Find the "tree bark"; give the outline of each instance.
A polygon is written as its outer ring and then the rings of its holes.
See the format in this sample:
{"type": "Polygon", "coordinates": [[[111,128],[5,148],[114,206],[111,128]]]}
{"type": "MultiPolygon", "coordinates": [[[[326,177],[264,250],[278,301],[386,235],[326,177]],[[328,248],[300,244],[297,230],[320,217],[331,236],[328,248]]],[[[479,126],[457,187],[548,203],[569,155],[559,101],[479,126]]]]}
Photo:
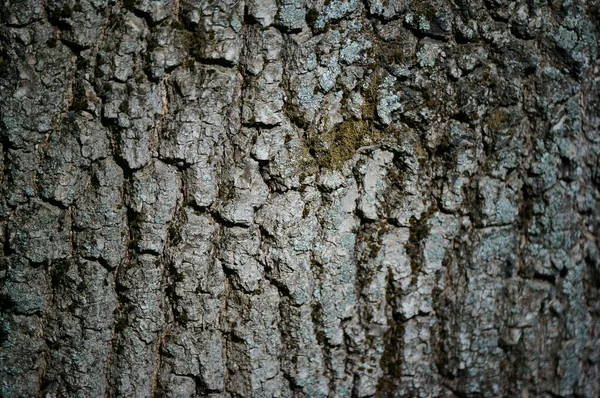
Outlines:
{"type": "Polygon", "coordinates": [[[0,34],[0,190],[0,310],[0,397],[431,397],[600,397],[600,64],[598,60],[599,4],[585,1],[237,0],[2,0],[0,34]]]}

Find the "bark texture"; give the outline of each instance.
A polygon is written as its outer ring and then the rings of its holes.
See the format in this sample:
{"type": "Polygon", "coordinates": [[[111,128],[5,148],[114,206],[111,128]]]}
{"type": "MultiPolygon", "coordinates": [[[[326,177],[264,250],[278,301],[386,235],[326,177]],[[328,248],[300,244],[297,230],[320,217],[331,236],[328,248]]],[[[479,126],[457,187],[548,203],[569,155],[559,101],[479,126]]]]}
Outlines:
{"type": "Polygon", "coordinates": [[[0,35],[0,239],[3,243],[0,261],[0,397],[500,397],[600,397],[600,64],[598,60],[599,7],[597,1],[484,0],[123,0],[2,0],[0,35]]]}

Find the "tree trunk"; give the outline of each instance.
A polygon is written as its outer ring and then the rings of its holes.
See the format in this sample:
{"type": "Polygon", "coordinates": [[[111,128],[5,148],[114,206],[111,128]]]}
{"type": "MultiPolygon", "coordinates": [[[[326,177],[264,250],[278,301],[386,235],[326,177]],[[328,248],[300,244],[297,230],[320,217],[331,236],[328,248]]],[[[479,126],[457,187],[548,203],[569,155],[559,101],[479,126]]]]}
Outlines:
{"type": "Polygon", "coordinates": [[[1,153],[0,236],[4,246],[0,263],[0,397],[14,397],[590,397],[600,397],[600,64],[598,60],[599,5],[594,1],[413,0],[123,0],[4,0],[1,5],[0,50],[1,153]]]}

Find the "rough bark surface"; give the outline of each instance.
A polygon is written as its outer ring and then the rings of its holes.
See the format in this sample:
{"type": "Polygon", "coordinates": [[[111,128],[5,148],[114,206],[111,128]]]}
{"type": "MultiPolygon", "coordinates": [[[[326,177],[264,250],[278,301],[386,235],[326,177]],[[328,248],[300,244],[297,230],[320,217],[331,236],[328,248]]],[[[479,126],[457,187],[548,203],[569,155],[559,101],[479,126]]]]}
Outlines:
{"type": "Polygon", "coordinates": [[[600,397],[600,64],[598,60],[599,9],[597,1],[417,0],[123,0],[2,0],[0,35],[0,238],[3,244],[0,262],[0,397],[496,397],[600,397]]]}

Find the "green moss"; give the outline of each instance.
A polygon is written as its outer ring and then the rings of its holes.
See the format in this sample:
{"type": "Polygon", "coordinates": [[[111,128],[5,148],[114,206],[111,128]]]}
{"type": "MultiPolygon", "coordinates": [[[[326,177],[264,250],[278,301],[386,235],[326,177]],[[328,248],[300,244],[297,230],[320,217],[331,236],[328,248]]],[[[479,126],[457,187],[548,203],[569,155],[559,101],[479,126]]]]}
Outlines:
{"type": "Polygon", "coordinates": [[[185,28],[184,24],[177,20],[172,20],[171,23],[171,27],[175,30],[184,30],[185,28]]]}
{"type": "Polygon", "coordinates": [[[362,95],[365,102],[361,109],[363,119],[367,120],[371,120],[375,119],[378,100],[378,89],[379,77],[377,73],[373,73],[369,86],[363,90],[362,95]]]}
{"type": "Polygon", "coordinates": [[[391,65],[395,64],[408,66],[416,60],[416,53],[411,41],[406,37],[407,33],[401,33],[400,36],[392,40],[385,39],[385,40],[377,36],[371,38],[373,45],[369,52],[369,59],[371,63],[367,66],[376,71],[380,70],[383,65],[391,65]]]}
{"type": "Polygon", "coordinates": [[[387,65],[398,64],[400,65],[405,63],[411,59],[410,55],[407,51],[400,43],[394,42],[386,42],[378,40],[374,49],[374,55],[378,61],[382,64],[387,65]]]}
{"type": "Polygon", "coordinates": [[[213,32],[206,32],[202,30],[191,32],[186,32],[185,39],[185,45],[186,51],[192,58],[197,60],[201,60],[205,58],[205,54],[206,48],[215,42],[215,37],[213,32]]]}
{"type": "Polygon", "coordinates": [[[367,122],[361,120],[359,121],[349,120],[342,123],[330,132],[313,138],[310,143],[311,148],[315,155],[320,166],[332,169],[341,167],[345,162],[353,157],[357,149],[371,141],[371,137],[372,133],[367,122]]]}
{"type": "Polygon", "coordinates": [[[438,11],[431,2],[414,2],[411,7],[411,11],[414,12],[414,16],[416,21],[422,21],[426,20],[430,23],[436,19],[438,15],[438,11]]]}
{"type": "Polygon", "coordinates": [[[369,255],[370,259],[375,259],[381,248],[382,242],[381,238],[379,237],[375,240],[371,241],[367,243],[367,248],[369,255]]]}
{"type": "Polygon", "coordinates": [[[495,108],[489,116],[488,123],[487,123],[490,130],[496,132],[504,129],[508,127],[510,120],[510,116],[507,109],[503,108],[495,108]]]}
{"type": "MultiPolygon", "coordinates": [[[[366,243],[366,249],[363,253],[366,255],[366,259],[375,259],[379,253],[383,244],[383,235],[391,230],[392,226],[385,221],[380,222],[372,225],[372,229],[361,236],[361,240],[366,243]]],[[[361,232],[357,231],[356,233],[361,232]]],[[[363,261],[365,260],[363,257],[363,261]]]]}
{"type": "Polygon", "coordinates": [[[367,136],[369,132],[368,124],[363,121],[345,121],[327,137],[328,151],[329,159],[326,160],[331,164],[339,165],[351,158],[367,136]]]}

